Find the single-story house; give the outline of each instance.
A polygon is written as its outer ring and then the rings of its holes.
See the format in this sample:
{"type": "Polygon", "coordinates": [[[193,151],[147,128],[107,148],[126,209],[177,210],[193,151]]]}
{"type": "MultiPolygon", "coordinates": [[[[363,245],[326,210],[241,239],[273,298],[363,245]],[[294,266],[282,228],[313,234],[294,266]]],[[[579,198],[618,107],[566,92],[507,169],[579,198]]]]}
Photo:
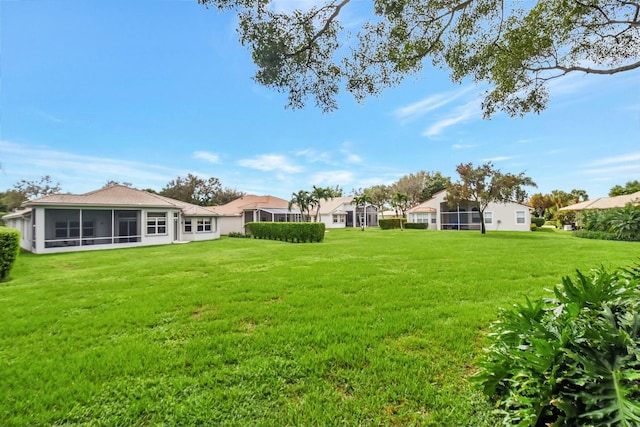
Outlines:
{"type": "MultiPolygon", "coordinates": [[[[324,223],[326,228],[339,228],[360,227],[366,224],[367,227],[378,227],[378,216],[377,207],[369,204],[366,205],[366,218],[365,215],[365,208],[362,206],[356,206],[353,202],[354,196],[349,197],[338,197],[325,200],[320,200],[319,221],[324,223]]],[[[315,211],[311,213],[315,216],[315,211]]]]}
{"type": "Polygon", "coordinates": [[[215,239],[219,238],[218,215],[213,210],[172,199],[148,192],[119,185],[114,185],[84,194],[55,194],[28,201],[23,204],[24,209],[4,216],[3,219],[7,225],[21,232],[21,247],[36,254],[143,246],[215,239]]]}
{"type": "Polygon", "coordinates": [[[300,211],[297,207],[292,207],[291,211],[288,210],[289,201],[276,197],[268,195],[265,196],[245,195],[224,205],[209,207],[219,215],[221,235],[227,235],[231,232],[245,233],[244,227],[248,222],[299,222],[303,219],[300,211]]]}
{"type": "MultiPolygon", "coordinates": [[[[478,204],[472,201],[464,201],[454,207],[450,207],[446,200],[448,191],[444,190],[437,193],[430,199],[412,208],[407,211],[408,222],[427,222],[430,229],[443,230],[481,230],[481,225],[478,204]]],[[[485,230],[530,231],[531,216],[529,207],[520,203],[509,202],[505,203],[489,203],[484,212],[485,230]]]]}
{"type": "Polygon", "coordinates": [[[640,205],[640,191],[631,194],[609,197],[603,197],[585,201],[560,208],[559,211],[571,211],[594,210],[600,210],[625,207],[629,203],[636,205],[640,205]]]}

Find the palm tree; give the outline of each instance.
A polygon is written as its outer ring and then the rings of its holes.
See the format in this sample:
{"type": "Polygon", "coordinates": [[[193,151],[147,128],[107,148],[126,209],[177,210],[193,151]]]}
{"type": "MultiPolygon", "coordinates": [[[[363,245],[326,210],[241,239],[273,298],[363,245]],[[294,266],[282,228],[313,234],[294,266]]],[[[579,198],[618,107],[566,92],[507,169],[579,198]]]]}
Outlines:
{"type": "Polygon", "coordinates": [[[572,198],[573,198],[573,202],[577,204],[581,201],[585,201],[589,200],[589,197],[585,190],[578,189],[574,189],[569,193],[572,198]]]}
{"type": "Polygon", "coordinates": [[[397,210],[399,209],[401,213],[401,217],[404,218],[406,211],[409,207],[409,203],[410,203],[408,195],[404,193],[398,192],[391,198],[391,205],[397,210]]]}
{"type": "Polygon", "coordinates": [[[301,190],[296,193],[292,193],[292,197],[290,201],[289,200],[288,208],[291,212],[293,205],[297,205],[299,207],[300,211],[303,215],[303,221],[304,219],[304,212],[307,212],[307,218],[310,218],[311,198],[309,192],[304,190],[301,190]]]}
{"type": "Polygon", "coordinates": [[[333,197],[332,194],[334,193],[330,187],[325,188],[321,187],[317,187],[314,185],[309,197],[313,198],[312,203],[316,208],[315,221],[318,222],[320,209],[320,200],[327,200],[333,197]]]}
{"type": "MultiPolygon", "coordinates": [[[[366,208],[367,204],[371,204],[372,202],[371,197],[366,193],[362,193],[364,194],[357,195],[354,197],[353,202],[355,203],[356,207],[356,211],[359,206],[363,206],[364,210],[363,213],[366,223],[366,213],[367,215],[366,208]]],[[[364,232],[364,224],[365,223],[361,224],[362,229],[364,232]]]]}

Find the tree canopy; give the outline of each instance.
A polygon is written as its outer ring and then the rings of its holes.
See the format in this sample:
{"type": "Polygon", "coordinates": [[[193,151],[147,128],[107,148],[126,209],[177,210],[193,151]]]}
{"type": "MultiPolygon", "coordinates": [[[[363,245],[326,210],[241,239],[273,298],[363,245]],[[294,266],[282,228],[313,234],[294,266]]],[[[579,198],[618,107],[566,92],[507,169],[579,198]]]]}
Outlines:
{"type": "Polygon", "coordinates": [[[239,191],[227,188],[223,188],[218,178],[212,177],[205,179],[189,173],[186,177],[178,177],[174,180],[171,180],[159,193],[160,195],[192,204],[204,206],[218,205],[225,204],[244,195],[244,193],[239,191]]]}
{"type": "Polygon", "coordinates": [[[59,193],[61,188],[59,183],[54,183],[49,175],[45,175],[38,180],[31,181],[22,179],[18,183],[14,184],[13,188],[7,191],[4,196],[4,202],[8,211],[15,209],[21,206],[23,202],[32,199],[42,197],[47,195],[59,193]]]}
{"type": "Polygon", "coordinates": [[[474,168],[473,163],[459,164],[456,169],[460,177],[458,181],[451,183],[447,189],[447,201],[451,207],[462,201],[473,201],[478,204],[482,234],[486,233],[484,221],[484,211],[490,203],[518,202],[523,203],[527,198],[527,193],[523,187],[529,186],[536,187],[532,179],[522,173],[515,175],[508,173],[503,173],[495,168],[490,161],[474,168]]]}
{"type": "Polygon", "coordinates": [[[610,189],[609,196],[611,197],[630,194],[640,191],[640,181],[636,180],[628,181],[624,186],[616,185],[610,189]]]}
{"type": "Polygon", "coordinates": [[[304,10],[280,11],[268,0],[198,0],[199,4],[237,11],[239,19],[238,30],[241,43],[249,48],[257,70],[254,79],[261,84],[287,94],[290,108],[302,108],[312,96],[316,105],[325,111],[337,109],[337,95],[345,89],[361,101],[399,83],[408,75],[420,72],[427,62],[450,71],[450,77],[455,83],[467,78],[490,87],[484,94],[483,111],[486,118],[500,110],[514,116],[544,110],[548,100],[548,82],[570,73],[613,74],[640,68],[640,3],[636,0],[542,0],[534,2],[507,2],[503,0],[373,0],[369,19],[362,19],[357,27],[350,21],[348,30],[340,18],[345,9],[359,3],[352,0],[324,0],[304,10]]]}
{"type": "Polygon", "coordinates": [[[402,193],[408,196],[408,201],[409,205],[415,205],[429,199],[436,193],[446,188],[450,179],[443,176],[439,171],[429,172],[422,170],[421,171],[402,176],[399,180],[392,184],[392,193],[402,193]]]}

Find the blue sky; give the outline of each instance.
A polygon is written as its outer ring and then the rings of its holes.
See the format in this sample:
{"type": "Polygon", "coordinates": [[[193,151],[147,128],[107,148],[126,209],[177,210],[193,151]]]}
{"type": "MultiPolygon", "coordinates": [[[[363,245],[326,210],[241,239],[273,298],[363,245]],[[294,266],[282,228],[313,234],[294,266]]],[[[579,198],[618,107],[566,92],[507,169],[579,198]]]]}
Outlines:
{"type": "MultiPolygon", "coordinates": [[[[160,190],[171,180],[189,173],[220,178],[223,186],[254,194],[269,194],[289,199],[292,192],[317,186],[341,186],[347,193],[356,188],[392,183],[405,174],[426,170],[454,177],[457,163],[492,161],[503,172],[525,172],[540,186],[536,191],[583,189],[593,198],[606,195],[611,187],[640,177],[640,71],[601,77],[574,74],[552,83],[550,107],[541,114],[512,119],[501,113],[486,121],[480,117],[480,88],[469,83],[451,84],[445,71],[426,66],[421,74],[408,77],[401,86],[387,90],[379,97],[358,105],[347,92],[339,98],[339,110],[325,115],[311,103],[305,110],[285,110],[286,96],[255,84],[251,78],[255,70],[248,51],[237,40],[234,15],[197,5],[195,0],[0,0],[0,191],[8,189],[22,179],[35,180],[47,174],[67,192],[82,193],[102,187],[109,180],[130,182],[136,187],[160,190]]],[[[360,21],[369,2],[357,2],[346,11],[345,24],[360,21]]]]}

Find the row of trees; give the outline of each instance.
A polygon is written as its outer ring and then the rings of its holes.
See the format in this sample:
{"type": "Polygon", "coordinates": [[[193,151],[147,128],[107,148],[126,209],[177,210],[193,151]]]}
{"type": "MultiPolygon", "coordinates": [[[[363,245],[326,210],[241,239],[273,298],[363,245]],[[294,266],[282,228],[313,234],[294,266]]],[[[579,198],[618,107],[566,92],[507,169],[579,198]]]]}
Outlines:
{"type": "MultiPolygon", "coordinates": [[[[456,170],[460,178],[455,182],[438,172],[420,172],[404,176],[390,186],[378,185],[353,191],[355,206],[363,206],[370,204],[377,207],[379,212],[383,212],[388,205],[394,208],[397,216],[405,217],[409,208],[429,199],[436,193],[443,190],[448,192],[447,201],[453,206],[463,200],[472,200],[478,204],[481,218],[481,233],[486,233],[483,218],[484,212],[489,203],[513,201],[523,203],[528,199],[524,187],[536,185],[531,178],[521,173],[517,175],[500,172],[490,161],[477,167],[470,163],[457,165],[456,170]]],[[[296,205],[311,218],[310,211],[315,208],[317,221],[322,200],[342,196],[342,190],[332,191],[333,189],[314,186],[311,191],[301,190],[293,194],[289,203],[289,209],[296,205]]]]}
{"type": "Polygon", "coordinates": [[[288,205],[288,209],[291,210],[296,204],[304,216],[306,211],[306,218],[311,218],[311,210],[316,209],[315,221],[318,222],[321,201],[343,196],[343,190],[340,186],[330,187],[318,187],[314,185],[311,191],[303,190],[299,190],[297,193],[293,193],[288,205]]]}
{"type": "MultiPolygon", "coordinates": [[[[537,193],[528,197],[525,187],[536,187],[535,182],[523,173],[518,174],[504,173],[494,167],[491,161],[476,167],[471,163],[459,164],[456,169],[459,179],[454,181],[438,172],[428,172],[422,171],[405,175],[391,185],[376,185],[363,189],[353,190],[354,202],[356,206],[373,205],[382,213],[389,207],[394,209],[397,217],[405,217],[408,209],[430,198],[439,191],[446,190],[448,203],[453,206],[463,200],[471,200],[478,204],[481,221],[481,232],[485,234],[484,221],[484,211],[490,203],[515,202],[527,204],[534,209],[533,215],[548,220],[562,219],[558,210],[563,207],[590,199],[587,192],[581,189],[574,189],[568,192],[557,189],[545,194],[537,193]]],[[[317,221],[321,202],[334,197],[340,197],[344,194],[342,188],[318,187],[314,186],[311,191],[301,190],[293,194],[289,203],[289,210],[296,204],[307,218],[311,218],[311,210],[316,210],[315,220],[317,221]]],[[[624,187],[617,185],[611,189],[610,195],[629,194],[637,191],[638,181],[629,181],[624,187]]]]}
{"type": "Polygon", "coordinates": [[[566,206],[589,200],[589,197],[585,190],[574,189],[569,192],[567,192],[560,190],[554,190],[547,194],[537,193],[532,195],[529,200],[529,204],[534,210],[534,215],[538,217],[544,218],[547,220],[551,220],[555,218],[559,209],[566,206]]]}
{"type": "MultiPolygon", "coordinates": [[[[589,196],[584,190],[574,189],[569,192],[554,190],[547,194],[537,193],[528,198],[524,187],[535,187],[533,180],[522,173],[515,175],[508,173],[503,173],[490,162],[476,167],[471,163],[461,164],[456,167],[459,178],[456,182],[438,172],[421,171],[403,176],[391,185],[375,185],[364,189],[352,190],[356,206],[373,205],[381,212],[390,207],[396,211],[396,216],[405,217],[408,209],[430,198],[439,191],[447,190],[449,203],[454,205],[461,200],[472,200],[478,204],[481,217],[489,203],[512,201],[529,204],[534,210],[534,215],[549,220],[557,219],[558,210],[562,207],[588,200],[589,196]]],[[[225,204],[244,195],[241,191],[222,187],[218,178],[212,177],[204,179],[192,174],[169,181],[161,191],[157,192],[151,189],[145,190],[167,197],[202,206],[211,206],[225,204]]],[[[10,211],[18,207],[26,200],[61,192],[60,183],[54,183],[50,176],[46,175],[37,180],[32,181],[22,180],[14,185],[12,189],[0,194],[0,212],[10,211]]],[[[321,203],[331,198],[343,196],[344,192],[340,186],[330,187],[313,186],[312,191],[302,190],[292,194],[289,206],[297,205],[307,218],[311,218],[310,212],[315,209],[317,222],[321,203]]],[[[610,196],[633,193],[640,190],[640,181],[628,181],[624,186],[616,185],[610,189],[610,196]]],[[[108,181],[104,186],[117,185],[132,186],[129,182],[108,181]]]]}

